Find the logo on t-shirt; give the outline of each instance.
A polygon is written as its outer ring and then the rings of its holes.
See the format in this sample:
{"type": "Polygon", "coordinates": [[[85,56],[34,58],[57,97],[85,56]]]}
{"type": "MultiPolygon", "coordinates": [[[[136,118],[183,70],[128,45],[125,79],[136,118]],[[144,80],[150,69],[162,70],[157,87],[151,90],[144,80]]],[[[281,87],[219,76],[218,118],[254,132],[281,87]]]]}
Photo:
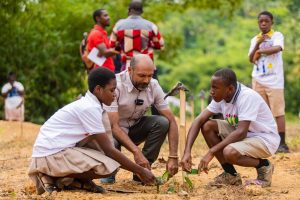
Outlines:
{"type": "MultiPolygon", "coordinates": [[[[274,74],[273,66],[272,59],[270,59],[270,57],[274,57],[274,55],[262,55],[259,59],[257,63],[256,71],[261,75],[269,75],[274,74]],[[266,58],[269,57],[269,59],[266,58]]],[[[273,41],[270,39],[268,39],[266,40],[260,44],[259,48],[262,49],[267,49],[273,46],[273,41]]]]}
{"type": "Polygon", "coordinates": [[[226,113],[226,118],[225,119],[231,126],[236,127],[237,127],[239,120],[238,121],[238,116],[237,115],[227,114],[226,113]]]}

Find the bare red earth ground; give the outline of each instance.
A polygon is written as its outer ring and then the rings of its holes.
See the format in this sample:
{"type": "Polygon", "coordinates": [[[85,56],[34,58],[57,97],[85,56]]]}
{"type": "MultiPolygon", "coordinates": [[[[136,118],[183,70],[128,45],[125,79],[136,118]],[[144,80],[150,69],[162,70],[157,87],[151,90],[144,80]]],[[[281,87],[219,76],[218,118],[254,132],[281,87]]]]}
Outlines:
{"type": "MultiPolygon", "coordinates": [[[[27,171],[30,160],[32,147],[40,126],[30,123],[10,122],[0,121],[0,199],[75,199],[79,200],[84,199],[88,200],[95,199],[113,199],[111,200],[138,199],[207,199],[300,199],[300,156],[299,152],[300,148],[300,128],[299,123],[289,123],[287,128],[288,140],[292,153],[288,154],[281,154],[273,156],[271,160],[275,165],[275,172],[273,176],[273,180],[272,187],[262,189],[256,186],[226,187],[217,188],[215,187],[207,187],[206,184],[222,171],[216,160],[213,160],[210,166],[210,170],[208,174],[192,175],[190,176],[195,188],[191,190],[182,185],[182,175],[181,171],[164,185],[160,187],[160,191],[158,195],[155,186],[144,186],[135,184],[131,180],[132,174],[124,170],[120,170],[117,176],[117,183],[113,185],[104,185],[105,189],[110,187],[138,191],[138,193],[126,194],[111,192],[104,194],[94,194],[79,190],[75,191],[65,191],[57,193],[48,194],[40,196],[36,195],[34,187],[27,175],[27,171]],[[167,190],[172,185],[175,189],[174,193],[168,194],[167,190]]],[[[203,141],[203,137],[199,136],[193,150],[193,161],[197,166],[200,156],[206,152],[207,148],[203,141]]],[[[255,169],[237,167],[238,171],[241,175],[244,183],[246,179],[254,179],[256,175],[255,169]]],[[[165,170],[165,164],[156,161],[153,166],[153,171],[156,176],[161,176],[165,170]]],[[[166,159],[168,155],[168,144],[165,142],[159,157],[166,159]]],[[[127,151],[123,151],[126,155],[131,156],[127,151]]],[[[100,184],[98,180],[94,180],[96,184],[100,184]]]]}

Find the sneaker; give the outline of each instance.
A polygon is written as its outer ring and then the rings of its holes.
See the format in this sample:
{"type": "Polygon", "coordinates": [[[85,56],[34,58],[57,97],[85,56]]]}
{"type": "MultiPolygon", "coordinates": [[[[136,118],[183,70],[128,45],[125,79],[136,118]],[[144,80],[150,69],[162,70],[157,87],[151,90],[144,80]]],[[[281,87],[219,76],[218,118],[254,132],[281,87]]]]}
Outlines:
{"type": "Polygon", "coordinates": [[[115,176],[111,176],[104,178],[100,178],[100,182],[104,184],[114,184],[115,182],[115,176]]]}
{"type": "Polygon", "coordinates": [[[209,183],[210,186],[214,186],[231,185],[240,185],[242,184],[242,180],[240,176],[240,174],[238,174],[235,176],[232,175],[226,172],[224,172],[213,179],[215,180],[209,183]]]}
{"type": "Polygon", "coordinates": [[[264,166],[257,169],[256,168],[257,174],[257,180],[261,182],[261,184],[259,184],[263,187],[267,187],[271,186],[272,179],[272,175],[274,171],[274,166],[269,160],[269,164],[268,166],[264,166]]]}
{"type": "Polygon", "coordinates": [[[288,148],[287,144],[281,144],[278,148],[276,152],[277,153],[289,153],[290,151],[289,150],[289,146],[288,148]]]}

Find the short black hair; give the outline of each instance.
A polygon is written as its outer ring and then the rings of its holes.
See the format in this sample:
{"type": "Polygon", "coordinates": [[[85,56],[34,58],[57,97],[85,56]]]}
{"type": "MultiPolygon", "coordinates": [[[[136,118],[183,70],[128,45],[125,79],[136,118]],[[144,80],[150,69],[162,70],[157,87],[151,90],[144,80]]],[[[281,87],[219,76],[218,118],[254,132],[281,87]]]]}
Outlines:
{"type": "Polygon", "coordinates": [[[271,12],[267,11],[263,11],[259,13],[258,16],[258,20],[261,15],[265,15],[269,16],[272,21],[273,21],[273,16],[271,12]]]}
{"type": "Polygon", "coordinates": [[[8,77],[15,75],[16,75],[16,73],[11,71],[11,72],[8,73],[8,77]]]}
{"type": "Polygon", "coordinates": [[[228,68],[223,68],[215,72],[213,76],[217,77],[221,77],[225,85],[228,86],[233,85],[235,89],[236,87],[237,89],[237,80],[236,75],[234,71],[228,68]]]}
{"type": "Polygon", "coordinates": [[[141,1],[133,0],[129,5],[128,9],[129,11],[133,11],[138,14],[142,14],[143,12],[143,6],[141,1]]]}
{"type": "Polygon", "coordinates": [[[103,12],[105,9],[97,9],[99,10],[95,10],[93,14],[93,18],[95,23],[97,22],[96,19],[96,17],[101,16],[103,12]]]}
{"type": "Polygon", "coordinates": [[[11,71],[11,72],[8,73],[7,77],[8,81],[12,76],[14,76],[16,77],[16,73],[11,71]]]}
{"type": "Polygon", "coordinates": [[[92,94],[97,85],[102,86],[100,87],[104,87],[113,79],[115,79],[115,74],[111,71],[108,69],[103,67],[99,67],[99,68],[94,69],[90,71],[88,78],[88,84],[89,90],[92,94]]]}

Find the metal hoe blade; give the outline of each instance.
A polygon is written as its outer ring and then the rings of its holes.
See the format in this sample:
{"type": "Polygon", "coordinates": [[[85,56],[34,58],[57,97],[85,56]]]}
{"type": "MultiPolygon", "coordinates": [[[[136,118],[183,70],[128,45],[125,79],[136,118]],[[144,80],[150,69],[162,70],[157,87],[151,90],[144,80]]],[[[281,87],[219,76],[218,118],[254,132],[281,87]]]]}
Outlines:
{"type": "Polygon", "coordinates": [[[165,99],[169,96],[176,96],[179,92],[181,90],[187,91],[188,92],[189,91],[186,86],[182,83],[181,82],[177,82],[177,84],[168,92],[164,98],[165,99]]]}

